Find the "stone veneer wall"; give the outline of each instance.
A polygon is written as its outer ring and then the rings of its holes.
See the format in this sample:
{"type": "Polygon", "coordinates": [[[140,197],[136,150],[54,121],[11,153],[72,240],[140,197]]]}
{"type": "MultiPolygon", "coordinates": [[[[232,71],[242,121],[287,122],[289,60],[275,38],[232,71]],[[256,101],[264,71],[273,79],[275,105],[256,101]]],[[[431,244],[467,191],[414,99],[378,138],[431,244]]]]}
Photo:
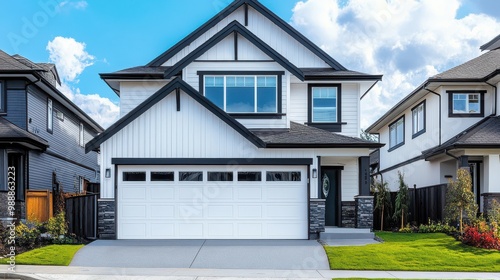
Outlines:
{"type": "Polygon", "coordinates": [[[8,213],[8,193],[6,192],[0,192],[0,218],[4,219],[7,218],[11,218],[9,214],[8,213]]]}
{"type": "Polygon", "coordinates": [[[341,205],[341,227],[350,228],[355,228],[356,224],[356,202],[352,201],[342,201],[341,205]]]}
{"type": "Polygon", "coordinates": [[[310,210],[309,221],[310,222],[309,231],[310,239],[319,239],[319,233],[325,231],[325,205],[326,199],[310,199],[310,207],[309,212],[310,210]]]}
{"type": "Polygon", "coordinates": [[[500,204],[500,193],[485,193],[481,195],[485,198],[484,199],[483,211],[486,217],[490,212],[492,209],[492,203],[495,199],[499,206],[500,204]]]}
{"type": "Polygon", "coordinates": [[[98,237],[101,239],[116,239],[116,222],[115,218],[116,214],[116,204],[114,200],[108,200],[102,199],[104,200],[98,200],[98,237]]]}
{"type": "Polygon", "coordinates": [[[374,197],[372,196],[357,196],[356,198],[355,196],[356,204],[356,228],[373,228],[373,219],[374,201],[374,197]]]}

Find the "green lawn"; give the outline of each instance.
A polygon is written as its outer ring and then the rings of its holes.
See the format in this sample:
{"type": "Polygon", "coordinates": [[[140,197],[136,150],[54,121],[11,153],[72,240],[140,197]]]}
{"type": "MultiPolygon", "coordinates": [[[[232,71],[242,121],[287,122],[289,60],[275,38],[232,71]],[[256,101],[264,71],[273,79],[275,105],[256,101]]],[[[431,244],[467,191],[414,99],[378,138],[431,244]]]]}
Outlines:
{"type": "Polygon", "coordinates": [[[463,245],[455,239],[444,234],[408,234],[381,232],[376,235],[383,239],[385,243],[362,246],[342,247],[325,247],[330,263],[331,269],[342,270],[382,270],[405,271],[434,271],[457,272],[500,272],[500,252],[496,250],[486,250],[463,245]]]}
{"type": "Polygon", "coordinates": [[[65,266],[69,265],[75,254],[78,250],[85,245],[50,245],[44,247],[38,248],[21,254],[16,256],[16,265],[46,265],[65,266]]]}

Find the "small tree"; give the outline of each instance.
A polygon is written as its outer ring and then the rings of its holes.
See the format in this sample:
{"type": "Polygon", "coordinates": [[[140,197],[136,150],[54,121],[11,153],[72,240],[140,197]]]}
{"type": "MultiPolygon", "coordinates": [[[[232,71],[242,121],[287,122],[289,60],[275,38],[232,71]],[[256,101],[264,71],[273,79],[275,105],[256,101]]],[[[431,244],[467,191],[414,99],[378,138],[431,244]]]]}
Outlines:
{"type": "Polygon", "coordinates": [[[399,170],[398,173],[398,179],[399,187],[398,192],[396,197],[395,206],[394,218],[395,220],[400,219],[401,221],[401,230],[402,228],[403,230],[404,226],[405,215],[407,215],[409,201],[408,190],[408,186],[404,181],[404,176],[399,170]]]}
{"type": "Polygon", "coordinates": [[[385,210],[391,211],[390,210],[392,207],[390,191],[387,182],[383,183],[379,181],[375,181],[373,185],[374,187],[374,191],[376,194],[376,200],[375,209],[379,209],[380,211],[381,222],[381,226],[380,230],[383,231],[385,210]]]}
{"type": "Polygon", "coordinates": [[[360,138],[367,141],[374,142],[378,142],[378,138],[377,135],[371,134],[362,129],[360,134],[360,138]]]}
{"type": "Polygon", "coordinates": [[[465,169],[459,169],[457,172],[457,180],[455,181],[450,180],[446,193],[445,217],[449,220],[459,220],[459,227],[460,233],[463,233],[463,224],[464,214],[470,218],[475,218],[478,208],[477,204],[475,203],[474,194],[472,191],[472,179],[470,173],[465,169]]]}

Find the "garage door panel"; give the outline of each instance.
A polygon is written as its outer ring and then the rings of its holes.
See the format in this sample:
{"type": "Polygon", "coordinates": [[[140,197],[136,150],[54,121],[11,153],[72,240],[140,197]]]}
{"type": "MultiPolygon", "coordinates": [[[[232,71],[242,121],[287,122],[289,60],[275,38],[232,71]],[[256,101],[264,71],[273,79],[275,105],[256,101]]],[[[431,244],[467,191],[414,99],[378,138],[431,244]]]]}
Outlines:
{"type": "Polygon", "coordinates": [[[234,173],[234,181],[211,182],[208,178],[219,179],[223,177],[209,177],[207,172],[219,172],[227,167],[207,166],[124,166],[119,168],[117,195],[117,231],[119,239],[240,239],[307,239],[308,214],[306,172],[306,167],[271,167],[240,166],[234,173]],[[266,171],[297,171],[299,168],[302,173],[302,181],[266,181],[266,171]],[[146,182],[122,182],[121,172],[139,172],[146,172],[146,182]],[[203,181],[187,181],[179,182],[179,172],[191,172],[203,170],[203,181]],[[240,170],[244,172],[261,172],[263,181],[249,181],[239,182],[237,174],[240,170]],[[169,175],[169,181],[151,181],[151,172],[173,172],[174,176],[169,175]]]}
{"type": "Polygon", "coordinates": [[[175,207],[172,205],[152,205],[150,206],[151,212],[150,217],[155,218],[175,218],[175,207]]]}
{"type": "Polygon", "coordinates": [[[175,196],[175,192],[174,187],[151,187],[150,192],[150,198],[153,200],[174,200],[175,196]]]}

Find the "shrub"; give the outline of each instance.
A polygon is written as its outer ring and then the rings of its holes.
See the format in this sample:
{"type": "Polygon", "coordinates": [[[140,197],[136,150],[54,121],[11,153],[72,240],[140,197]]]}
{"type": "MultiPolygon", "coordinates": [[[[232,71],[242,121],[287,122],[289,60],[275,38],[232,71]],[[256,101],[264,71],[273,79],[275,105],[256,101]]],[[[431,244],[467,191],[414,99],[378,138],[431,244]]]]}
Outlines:
{"type": "Polygon", "coordinates": [[[48,233],[54,238],[58,238],[61,236],[65,236],[67,233],[67,224],[65,218],[65,213],[61,211],[55,216],[50,218],[46,224],[44,226],[48,233]]]}
{"type": "Polygon", "coordinates": [[[39,228],[40,224],[35,221],[28,221],[24,223],[20,222],[15,228],[16,236],[16,244],[23,247],[30,249],[34,248],[40,241],[40,232],[39,228]]]}
{"type": "Polygon", "coordinates": [[[490,210],[488,214],[488,220],[493,223],[494,222],[498,224],[499,222],[500,224],[500,203],[496,200],[495,199],[491,201],[490,210]]]}
{"type": "Polygon", "coordinates": [[[462,241],[464,244],[480,248],[500,250],[500,240],[491,230],[484,232],[480,232],[479,228],[475,226],[470,226],[466,228],[462,238],[462,241]]]}
{"type": "Polygon", "coordinates": [[[419,226],[418,231],[420,233],[441,233],[452,234],[456,232],[458,230],[454,227],[447,224],[443,224],[439,222],[437,223],[433,222],[435,221],[429,221],[428,225],[422,224],[419,226]]]}
{"type": "Polygon", "coordinates": [[[446,192],[445,214],[447,221],[459,221],[459,225],[460,233],[463,233],[464,218],[473,219],[477,216],[478,207],[475,201],[474,193],[472,191],[472,180],[469,171],[460,168],[457,172],[457,180],[455,181],[450,180],[446,192]]]}

